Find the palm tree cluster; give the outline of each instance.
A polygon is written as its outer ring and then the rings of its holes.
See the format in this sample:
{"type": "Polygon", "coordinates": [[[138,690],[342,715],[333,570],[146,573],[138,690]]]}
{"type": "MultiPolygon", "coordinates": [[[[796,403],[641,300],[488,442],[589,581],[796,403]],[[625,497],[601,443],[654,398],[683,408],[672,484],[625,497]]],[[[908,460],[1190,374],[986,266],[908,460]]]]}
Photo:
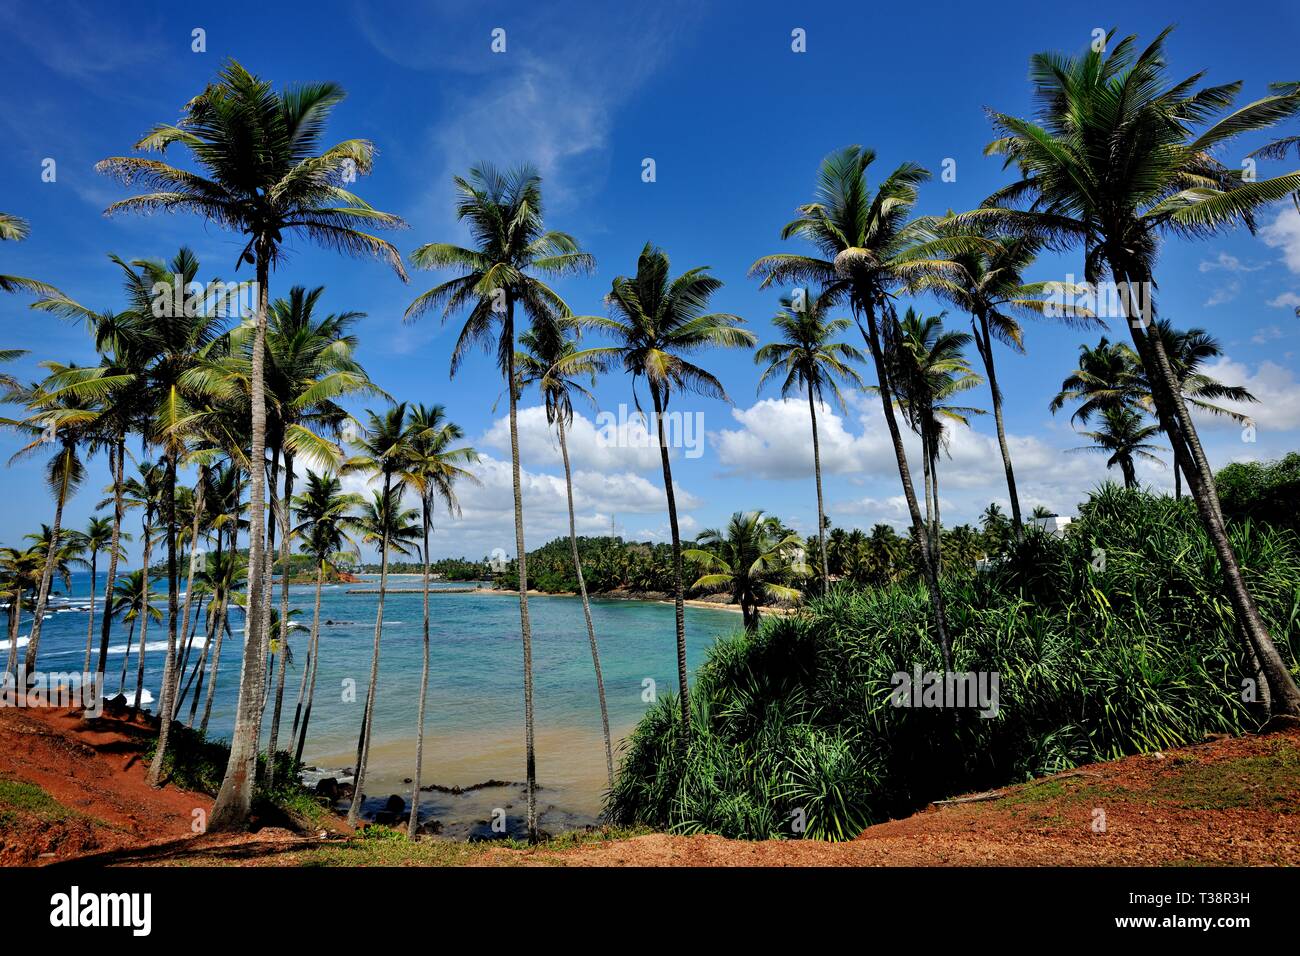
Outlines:
{"type": "MultiPolygon", "coordinates": [[[[251,265],[252,280],[210,279],[186,247],[167,260],[110,258],[124,284],[117,308],[88,308],[46,283],[3,274],[0,289],[35,296],[33,308],[85,324],[100,361],[92,366],[46,362],[40,382],[3,384],[27,414],[4,422],[27,438],[18,455],[49,454],[46,476],[55,504],[51,526],[27,549],[0,552],[9,610],[9,664],[20,677],[33,672],[53,581],[85,553],[93,570],[107,557],[97,670],[104,671],[114,619],[139,629],[134,708],[145,690],[148,626],[167,628],[151,782],[161,782],[170,731],[188,700],[189,722],[207,728],[225,638],[242,617],[245,632],[230,757],[209,827],[241,827],[248,821],[264,729],[270,733],[266,784],[274,784],[295,628],[288,573],[295,544],[314,572],[316,599],[290,729],[292,753],[304,753],[319,660],[320,590],[329,573],[364,544],[380,555],[378,605],[356,753],[353,823],[362,810],[383,642],[383,612],[392,559],[417,555],[424,581],[423,666],[409,827],[417,828],[430,650],[430,543],[436,508],[458,514],[457,489],[478,457],[442,406],[393,401],[356,360],[358,310],[324,313],[324,289],[296,286],[274,299],[270,288],[292,236],[350,255],[378,258],[405,282],[407,266],[445,274],[410,302],[405,319],[460,320],[448,370],[454,378],[475,348],[493,357],[507,401],[523,687],[527,833],[537,836],[534,671],[517,403],[536,388],[561,452],[568,498],[568,548],[542,571],[572,570],[590,646],[611,787],[614,767],[598,638],[587,595],[615,577],[650,580],[674,594],[678,746],[688,752],[692,727],[684,603],[688,587],[730,591],[752,630],[764,605],[842,580],[871,585],[916,576],[944,669],[952,670],[956,650],[941,575],[1020,541],[1024,516],[1005,429],[995,343],[1024,352],[1023,318],[1050,318],[1080,329],[1104,326],[1103,316],[1059,302],[1079,289],[1027,278],[1039,253],[1083,246],[1085,279],[1118,283],[1133,347],[1105,340],[1086,348],[1051,407],[1079,402],[1074,418],[1132,487],[1138,458],[1155,458],[1160,435],[1222,566],[1225,594],[1278,713],[1300,714],[1300,693],[1255,604],[1230,539],[1191,409],[1244,418],[1226,404],[1252,401],[1247,390],[1213,381],[1202,368],[1220,349],[1202,329],[1178,330],[1141,301],[1165,238],[1206,236],[1253,219],[1263,205],[1300,192],[1300,172],[1259,180],[1219,163],[1215,149],[1242,134],[1266,129],[1300,110],[1294,83],[1233,111],[1238,86],[1167,80],[1163,33],[1143,50],[1132,36],[1074,57],[1042,53],[1031,60],[1036,117],[990,114],[999,137],[987,148],[1019,176],[970,212],[917,215],[926,169],[907,161],[876,179],[874,151],[854,144],[830,153],[781,236],[804,247],[758,258],[750,275],[784,292],[771,341],[752,353],[765,384],[808,404],[818,528],[805,540],[762,511],[737,512],[726,526],[683,542],[664,414],[693,395],[730,402],[722,381],[705,365],[709,349],[756,349],[759,340],[740,317],[712,305],[723,284],[705,265],[675,271],[666,251],[647,241],[629,273],[611,279],[601,314],[576,314],[551,283],[595,270],[595,260],[571,234],[547,228],[539,173],[480,164],[454,179],[456,215],[469,240],[419,244],[407,258],[371,231],[401,227],[400,217],[371,207],[350,185],[373,170],[374,144],[355,137],[325,146],[324,130],[344,91],[324,82],[279,91],[232,60],[184,109],[179,122],[154,126],[130,155],[103,160],[100,170],[144,191],[111,205],[107,213],[187,212],[240,238],[235,271],[251,265]],[[608,566],[583,556],[568,444],[576,399],[589,400],[598,375],[626,374],[636,406],[654,411],[670,546],[636,568],[607,548],[608,566]],[[820,424],[846,388],[876,396],[906,505],[907,533],[833,530],[823,500],[820,424]],[[991,505],[979,529],[942,527],[940,467],[958,429],[982,411],[961,398],[987,383],[1011,512],[991,505]],[[112,511],[78,535],[63,526],[64,507],[85,480],[87,457],[104,454],[113,478],[101,506],[112,511]],[[129,511],[137,515],[142,570],[120,572],[129,511]],[[969,333],[919,305],[928,295],[969,317],[969,333]],[[386,403],[357,420],[343,405],[362,398],[386,403]],[[20,662],[18,620],[29,605],[33,624],[20,662]],[[344,493],[344,476],[365,480],[370,497],[344,493]],[[186,291],[161,310],[158,289],[186,291]],[[255,307],[229,315],[250,293],[255,307]],[[278,602],[271,573],[282,570],[278,602]]],[[[24,239],[26,223],[1,215],[0,240],[24,239]]],[[[86,660],[94,656],[95,619],[89,621],[86,660]]]]}

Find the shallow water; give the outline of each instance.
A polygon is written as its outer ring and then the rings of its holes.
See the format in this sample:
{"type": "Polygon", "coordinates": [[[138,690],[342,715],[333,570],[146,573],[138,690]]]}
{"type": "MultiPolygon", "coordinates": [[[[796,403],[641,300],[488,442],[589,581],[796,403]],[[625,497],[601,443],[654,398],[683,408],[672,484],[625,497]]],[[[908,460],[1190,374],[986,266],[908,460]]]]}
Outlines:
{"type": "MultiPolygon", "coordinates": [[[[524,776],[522,665],[517,596],[451,593],[431,596],[430,667],[423,783],[462,788],[487,780],[520,781],[524,776]]],[[[531,597],[540,825],[552,832],[596,822],[606,786],[605,762],[591,656],[579,600],[571,597],[531,597]]],[[[353,585],[333,585],[322,590],[321,658],[305,763],[339,769],[352,767],[369,673],[377,595],[347,593],[353,585]]],[[[410,795],[404,780],[412,776],[422,651],[422,595],[415,593],[387,594],[373,737],[367,785],[367,811],[380,808],[389,794],[410,795]]],[[[647,709],[648,681],[661,693],[677,686],[672,605],[597,599],[592,602],[613,735],[621,739],[647,709]]],[[[421,798],[421,819],[436,817],[453,837],[491,832],[484,822],[500,807],[512,832],[519,832],[524,805],[521,787],[493,787],[458,795],[427,791],[421,798]]],[[[81,668],[86,638],[89,573],[74,575],[72,596],[56,599],[43,626],[39,670],[63,671],[81,668]]],[[[287,671],[280,746],[287,746],[312,614],[313,585],[290,587],[291,606],[301,609],[290,645],[298,657],[287,671]]],[[[738,614],[687,606],[688,661],[695,667],[714,640],[739,628],[738,614]]],[[[227,638],[209,732],[222,738],[230,733],[239,680],[239,657],[227,638]]],[[[164,658],[166,621],[151,623],[146,649],[146,690],[156,695],[164,658]]],[[[111,640],[106,687],[111,694],[118,689],[127,629],[118,622],[111,640]]],[[[419,577],[394,576],[391,586],[418,588],[419,577]]],[[[126,678],[128,691],[135,685],[135,646],[126,678]]],[[[236,639],[241,639],[242,615],[232,621],[236,639]]],[[[96,603],[96,646],[101,601],[96,603]]],[[[19,634],[30,633],[25,617],[19,634]]]]}

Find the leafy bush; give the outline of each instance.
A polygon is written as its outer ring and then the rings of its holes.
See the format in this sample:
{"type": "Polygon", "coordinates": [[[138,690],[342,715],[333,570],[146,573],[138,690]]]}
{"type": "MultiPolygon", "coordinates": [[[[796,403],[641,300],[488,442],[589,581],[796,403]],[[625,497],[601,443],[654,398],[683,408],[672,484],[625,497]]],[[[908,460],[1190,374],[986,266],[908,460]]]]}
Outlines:
{"type": "Polygon", "coordinates": [[[1297,513],[1296,503],[1300,500],[1300,453],[1292,452],[1279,461],[1266,463],[1232,463],[1217,473],[1215,480],[1225,515],[1237,518],[1250,518],[1295,529],[1300,527],[1300,517],[1297,513]]]}
{"type": "MultiPolygon", "coordinates": [[[[675,699],[662,697],[634,730],[606,809],[612,822],[747,838],[798,836],[850,839],[867,824],[912,812],[932,800],[1054,772],[1086,762],[1185,744],[1210,733],[1240,733],[1257,717],[1242,700],[1242,680],[1254,676],[1235,632],[1232,609],[1220,592],[1218,560],[1189,503],[1106,485],[1095,494],[1063,540],[1030,529],[993,570],[950,574],[944,581],[957,670],[999,674],[999,712],[986,720],[973,709],[895,707],[890,700],[896,672],[943,670],[924,587],[910,581],[871,591],[839,587],[794,618],[769,618],[755,634],[738,634],[715,645],[698,671],[692,695],[693,737],[683,754],[675,699]]],[[[1264,616],[1284,654],[1293,662],[1300,639],[1300,541],[1293,532],[1243,522],[1230,528],[1233,541],[1264,616]]]]}

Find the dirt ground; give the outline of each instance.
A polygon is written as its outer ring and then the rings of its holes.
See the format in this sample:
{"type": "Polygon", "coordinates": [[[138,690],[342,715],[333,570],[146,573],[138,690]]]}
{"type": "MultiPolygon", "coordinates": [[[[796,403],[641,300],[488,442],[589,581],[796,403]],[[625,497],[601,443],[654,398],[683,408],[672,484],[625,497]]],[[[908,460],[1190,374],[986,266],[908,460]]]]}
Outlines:
{"type": "Polygon", "coordinates": [[[194,833],[195,811],[209,812],[212,798],[171,787],[149,788],[141,753],[151,731],[116,720],[84,721],[69,712],[0,709],[0,865],[32,865],[87,856],[104,864],[165,865],[208,863],[244,865],[343,864],[406,864],[658,866],[1177,865],[1300,865],[1300,729],[1243,738],[1220,738],[1178,750],[1093,765],[929,809],[908,818],[871,826],[854,841],[838,844],[791,840],[748,842],[709,836],[648,835],[523,849],[477,845],[352,840],[341,822],[308,837],[269,827],[254,834],[212,835],[194,833]]]}

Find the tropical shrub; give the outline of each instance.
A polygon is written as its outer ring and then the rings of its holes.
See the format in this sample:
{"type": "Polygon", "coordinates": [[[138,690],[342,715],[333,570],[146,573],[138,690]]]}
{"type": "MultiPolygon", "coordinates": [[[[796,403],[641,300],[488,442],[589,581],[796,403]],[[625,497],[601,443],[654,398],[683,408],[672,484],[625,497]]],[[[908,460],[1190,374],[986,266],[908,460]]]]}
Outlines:
{"type": "Polygon", "coordinates": [[[1215,480],[1223,510],[1228,517],[1249,518],[1300,530],[1300,517],[1297,513],[1297,504],[1300,500],[1300,452],[1291,452],[1276,462],[1231,463],[1216,474],[1215,480]]]}
{"type": "MultiPolygon", "coordinates": [[[[1014,782],[1088,762],[1182,745],[1212,733],[1241,733],[1263,716],[1242,691],[1255,678],[1220,586],[1218,561],[1190,503],[1107,485],[1097,491],[1063,539],[1031,530],[986,572],[956,570],[944,579],[957,672],[997,672],[999,712],[987,719],[972,708],[897,707],[890,701],[896,672],[942,671],[927,595],[915,580],[867,590],[841,585],[794,617],[767,619],[758,630],[719,641],[699,670],[692,693],[693,735],[685,754],[679,750],[675,700],[661,697],[631,734],[607,810],[612,822],[744,838],[790,836],[850,839],[867,824],[912,812],[935,799],[1014,782]]],[[[1300,539],[1291,531],[1242,521],[1230,531],[1262,613],[1293,669],[1300,644],[1300,539]]]]}

